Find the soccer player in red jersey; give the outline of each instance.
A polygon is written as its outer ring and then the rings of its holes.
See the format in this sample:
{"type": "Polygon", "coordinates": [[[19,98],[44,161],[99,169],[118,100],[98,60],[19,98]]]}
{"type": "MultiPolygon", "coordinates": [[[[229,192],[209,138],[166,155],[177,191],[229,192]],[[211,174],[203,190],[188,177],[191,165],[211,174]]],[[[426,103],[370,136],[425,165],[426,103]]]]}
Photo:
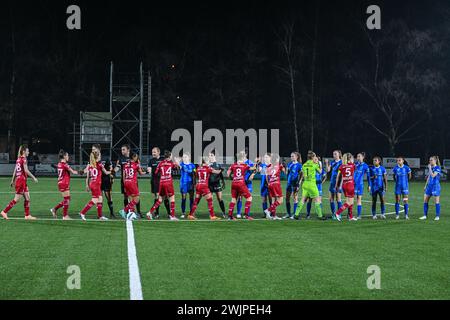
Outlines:
{"type": "Polygon", "coordinates": [[[265,210],[266,218],[272,220],[281,220],[281,218],[276,215],[276,208],[283,203],[283,197],[280,178],[281,172],[285,172],[285,168],[280,162],[280,156],[274,153],[271,157],[271,164],[267,167],[266,172],[266,177],[270,196],[273,200],[272,204],[269,208],[265,210]]]}
{"type": "Polygon", "coordinates": [[[223,170],[217,170],[213,169],[208,165],[207,161],[204,157],[200,166],[196,170],[197,181],[196,188],[196,194],[194,202],[191,210],[188,216],[188,219],[192,220],[196,219],[194,214],[202,197],[206,198],[207,203],[210,216],[210,220],[220,220],[220,218],[215,216],[214,212],[212,195],[211,191],[209,187],[209,179],[211,174],[220,174],[223,170]]]}
{"type": "Polygon", "coordinates": [[[235,220],[233,213],[237,200],[238,196],[243,196],[246,200],[245,205],[245,209],[244,213],[247,220],[253,220],[249,215],[251,205],[252,201],[252,197],[245,182],[245,176],[246,172],[252,168],[245,163],[246,155],[244,151],[239,152],[237,155],[237,161],[235,164],[231,165],[227,172],[227,176],[233,175],[232,177],[231,194],[232,198],[229,206],[228,217],[229,220],[235,220]]]}
{"type": "Polygon", "coordinates": [[[68,163],[69,159],[69,154],[65,151],[61,149],[59,153],[59,159],[60,161],[57,166],[58,180],[58,189],[62,196],[63,200],[50,210],[54,218],[57,218],[57,210],[63,207],[63,220],[71,220],[68,214],[68,210],[70,202],[70,174],[78,175],[78,172],[70,167],[68,163]]]}
{"type": "Polygon", "coordinates": [[[344,210],[348,209],[349,218],[352,222],[357,220],[353,215],[353,205],[354,203],[355,189],[354,172],[356,167],[354,163],[354,159],[352,153],[347,153],[343,155],[343,162],[338,169],[338,173],[335,186],[337,191],[339,186],[340,185],[346,198],[346,202],[336,213],[336,217],[338,221],[341,221],[341,215],[344,210]]]}
{"type": "Polygon", "coordinates": [[[93,151],[90,155],[90,162],[85,171],[87,172],[86,183],[86,190],[91,192],[92,198],[82,210],[80,213],[80,216],[83,221],[86,221],[86,214],[95,204],[97,208],[97,213],[98,219],[103,220],[109,220],[102,215],[103,204],[103,200],[101,188],[102,174],[111,174],[111,172],[106,170],[100,162],[100,155],[98,151],[93,151]]]}
{"type": "Polygon", "coordinates": [[[139,157],[137,153],[132,154],[130,160],[124,164],[123,170],[124,188],[125,195],[129,198],[128,203],[120,213],[122,217],[126,218],[126,215],[130,212],[134,212],[136,205],[140,200],[140,194],[138,186],[138,174],[143,175],[146,173],[141,169],[139,157]]]}
{"type": "Polygon", "coordinates": [[[160,176],[159,192],[157,200],[147,214],[147,218],[152,221],[153,217],[153,214],[163,201],[164,197],[165,198],[169,199],[170,205],[170,220],[177,221],[178,219],[175,215],[175,195],[173,185],[172,170],[180,167],[178,159],[174,159],[172,162],[172,153],[166,150],[164,155],[165,159],[159,163],[155,170],[155,174],[160,176]]]}
{"type": "Polygon", "coordinates": [[[29,170],[27,164],[27,158],[29,154],[29,148],[25,145],[21,145],[19,149],[18,156],[10,185],[12,187],[15,183],[15,194],[14,198],[8,205],[1,213],[1,214],[4,219],[8,219],[8,213],[17,203],[24,196],[24,203],[25,219],[30,220],[35,220],[36,218],[30,215],[30,196],[27,184],[27,176],[31,177],[35,182],[39,182],[29,170]]]}

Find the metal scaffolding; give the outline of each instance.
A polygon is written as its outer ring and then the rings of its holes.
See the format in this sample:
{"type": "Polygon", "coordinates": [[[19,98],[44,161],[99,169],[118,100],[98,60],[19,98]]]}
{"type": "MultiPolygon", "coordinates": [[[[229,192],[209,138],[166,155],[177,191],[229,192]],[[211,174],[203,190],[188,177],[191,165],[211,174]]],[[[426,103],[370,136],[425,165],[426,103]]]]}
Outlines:
{"type": "Polygon", "coordinates": [[[113,131],[110,152],[111,157],[119,155],[121,145],[125,143],[129,144],[141,157],[148,156],[149,150],[149,136],[151,128],[151,77],[149,72],[144,71],[142,62],[141,61],[138,73],[123,73],[115,72],[113,62],[111,62],[110,69],[110,112],[112,116],[113,131]]]}
{"type": "Polygon", "coordinates": [[[126,143],[130,145],[132,151],[138,152],[141,158],[149,156],[149,136],[151,128],[151,77],[149,71],[144,71],[142,61],[140,64],[138,72],[130,73],[115,72],[113,62],[111,62],[110,67],[109,100],[109,112],[80,112],[80,125],[74,124],[74,146],[79,145],[79,156],[78,163],[82,164],[84,159],[89,156],[92,144],[97,143],[101,145],[102,149],[102,154],[112,160],[119,158],[121,146],[126,143]]]}

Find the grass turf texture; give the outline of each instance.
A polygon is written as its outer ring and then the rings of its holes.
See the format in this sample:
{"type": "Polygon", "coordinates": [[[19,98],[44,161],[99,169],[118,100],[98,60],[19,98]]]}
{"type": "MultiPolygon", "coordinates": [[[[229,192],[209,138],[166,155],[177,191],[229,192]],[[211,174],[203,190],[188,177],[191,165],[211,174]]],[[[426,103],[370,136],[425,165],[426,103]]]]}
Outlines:
{"type": "MultiPolygon", "coordinates": [[[[448,270],[450,263],[448,244],[450,240],[450,220],[445,216],[450,204],[448,186],[443,183],[441,200],[443,211],[441,221],[434,222],[434,205],[430,205],[429,221],[419,221],[422,211],[423,183],[412,183],[410,190],[410,221],[396,221],[393,214],[385,221],[367,218],[357,222],[306,221],[165,222],[165,208],[160,209],[163,221],[135,221],[134,226],[137,253],[144,299],[450,299],[448,270]],[[381,290],[368,290],[366,284],[368,276],[367,269],[371,264],[381,267],[381,290]]],[[[0,222],[0,299],[129,299],[127,247],[125,222],[120,221],[102,222],[60,221],[39,220],[35,221],[14,220],[6,221],[0,222]],[[81,270],[81,290],[69,290],[66,286],[69,265],[78,265],[81,270]]],[[[30,183],[32,213],[39,218],[51,218],[49,208],[61,200],[55,184],[55,179],[41,178],[38,184],[30,183]]],[[[83,189],[83,179],[73,179],[70,214],[74,218],[90,197],[83,189]]],[[[6,206],[12,196],[8,178],[0,178],[0,207],[6,206]]],[[[141,180],[142,209],[145,213],[152,203],[148,180],[141,180]]],[[[262,209],[256,181],[252,208],[253,216],[260,218],[262,209]]],[[[115,212],[122,207],[122,197],[119,191],[120,186],[117,182],[114,186],[115,212]]],[[[10,213],[10,217],[23,217],[23,205],[21,201],[10,213]]],[[[198,216],[207,219],[206,201],[202,200],[198,216]]],[[[370,215],[370,203],[364,202],[363,215],[370,215]]],[[[392,183],[387,194],[387,201],[393,204],[392,183]]],[[[176,181],[178,216],[181,201],[176,181]]],[[[328,199],[324,199],[324,212],[329,213],[328,199]]],[[[96,218],[94,207],[88,214],[88,218],[96,218]]],[[[228,206],[229,182],[224,196],[228,206]]],[[[394,212],[394,205],[387,205],[387,212],[394,212]]],[[[278,210],[279,215],[285,212],[284,203],[278,210]]],[[[104,211],[108,217],[108,209],[105,204],[104,211]]],[[[215,201],[216,213],[220,209],[215,201]]],[[[366,193],[363,200],[370,200],[366,193]]]]}

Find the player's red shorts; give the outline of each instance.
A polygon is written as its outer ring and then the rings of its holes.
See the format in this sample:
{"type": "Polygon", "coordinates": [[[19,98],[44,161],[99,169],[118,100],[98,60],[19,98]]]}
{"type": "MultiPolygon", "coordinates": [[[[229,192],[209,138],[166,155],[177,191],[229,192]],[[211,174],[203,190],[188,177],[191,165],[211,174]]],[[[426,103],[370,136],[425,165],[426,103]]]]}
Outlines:
{"type": "Polygon", "coordinates": [[[196,190],[196,194],[202,196],[204,196],[210,193],[211,193],[211,191],[207,185],[197,185],[196,190]]]}
{"type": "Polygon", "coordinates": [[[160,182],[159,191],[159,196],[164,197],[170,197],[174,195],[174,192],[173,183],[164,183],[160,182]]]}
{"type": "Polygon", "coordinates": [[[343,192],[345,197],[352,198],[354,197],[355,193],[355,191],[354,184],[345,184],[342,186],[343,192]]]}
{"type": "Polygon", "coordinates": [[[282,191],[281,184],[271,184],[273,185],[269,185],[268,190],[269,188],[269,193],[270,197],[274,198],[275,197],[282,197],[283,195],[282,191]]]}
{"type": "Polygon", "coordinates": [[[25,179],[17,179],[15,183],[15,186],[16,194],[23,194],[29,191],[28,188],[27,183],[25,179]]]}
{"type": "Polygon", "coordinates": [[[238,196],[242,196],[247,199],[247,198],[251,197],[251,193],[249,192],[248,187],[244,184],[232,184],[231,190],[231,194],[232,198],[237,198],[238,196]]]}
{"type": "Polygon", "coordinates": [[[97,198],[101,196],[102,196],[101,185],[97,183],[91,183],[89,186],[91,193],[93,198],[97,198]]]}
{"type": "Polygon", "coordinates": [[[58,190],[61,192],[65,192],[70,190],[70,187],[68,183],[58,183],[58,190]]]}
{"type": "Polygon", "coordinates": [[[140,193],[138,187],[137,183],[132,181],[125,181],[124,183],[124,187],[125,193],[127,197],[134,197],[139,196],[140,193]]]}

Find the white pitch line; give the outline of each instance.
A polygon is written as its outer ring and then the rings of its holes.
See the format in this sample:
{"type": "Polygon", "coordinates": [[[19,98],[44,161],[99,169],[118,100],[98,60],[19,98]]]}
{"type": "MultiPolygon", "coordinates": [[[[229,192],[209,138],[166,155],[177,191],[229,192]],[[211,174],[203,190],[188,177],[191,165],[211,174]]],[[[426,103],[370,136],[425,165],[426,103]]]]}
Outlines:
{"type": "Polygon", "coordinates": [[[134,233],[133,225],[132,221],[126,220],[127,240],[128,253],[129,275],[130,297],[130,300],[143,300],[142,288],[141,283],[138,262],[136,252],[134,233]]]}

